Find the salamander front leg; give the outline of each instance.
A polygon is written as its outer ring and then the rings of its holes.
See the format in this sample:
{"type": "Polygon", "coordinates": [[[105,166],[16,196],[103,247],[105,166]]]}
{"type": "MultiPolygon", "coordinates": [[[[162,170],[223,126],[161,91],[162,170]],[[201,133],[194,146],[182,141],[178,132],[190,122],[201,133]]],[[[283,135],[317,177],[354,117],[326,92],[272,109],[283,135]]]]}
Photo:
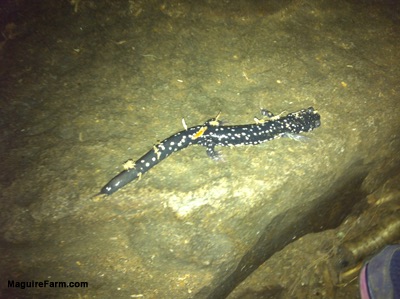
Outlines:
{"type": "Polygon", "coordinates": [[[276,120],[280,119],[282,115],[286,113],[286,111],[283,111],[277,115],[274,115],[271,111],[261,107],[260,105],[260,112],[263,117],[264,118],[260,119],[256,117],[254,117],[254,120],[256,124],[262,124],[268,121],[272,120],[276,120]]]}
{"type": "Polygon", "coordinates": [[[260,107],[260,112],[262,116],[270,118],[274,117],[274,114],[270,111],[266,109],[260,107]]]}
{"type": "Polygon", "coordinates": [[[258,117],[254,117],[254,120],[256,124],[262,124],[274,117],[274,114],[270,111],[266,109],[261,107],[261,104],[260,107],[260,112],[263,117],[260,120],[258,117]]]}
{"type": "Polygon", "coordinates": [[[207,145],[207,147],[206,151],[208,156],[215,161],[223,161],[223,157],[222,156],[219,152],[215,150],[215,146],[213,145],[207,145]]]}

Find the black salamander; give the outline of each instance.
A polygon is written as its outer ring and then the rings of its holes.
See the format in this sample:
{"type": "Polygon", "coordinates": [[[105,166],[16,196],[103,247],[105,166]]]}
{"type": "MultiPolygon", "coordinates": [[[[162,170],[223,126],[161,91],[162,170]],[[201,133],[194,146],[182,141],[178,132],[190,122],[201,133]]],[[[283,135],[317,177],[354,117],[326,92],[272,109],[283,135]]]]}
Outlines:
{"type": "Polygon", "coordinates": [[[231,146],[256,145],[264,142],[282,137],[289,137],[293,134],[297,134],[303,132],[308,132],[320,126],[320,115],[315,111],[313,107],[290,113],[285,116],[273,116],[272,113],[267,114],[269,119],[261,120],[256,119],[256,123],[252,124],[242,125],[224,126],[220,120],[218,120],[219,115],[207,121],[202,125],[188,128],[171,136],[157,144],[148,152],[134,163],[131,159],[125,165],[126,169],[117,175],[101,189],[100,194],[105,194],[110,195],[133,180],[138,179],[146,172],[173,153],[183,149],[191,145],[200,145],[205,146],[208,156],[217,161],[220,157],[215,150],[215,146],[231,146]]]}

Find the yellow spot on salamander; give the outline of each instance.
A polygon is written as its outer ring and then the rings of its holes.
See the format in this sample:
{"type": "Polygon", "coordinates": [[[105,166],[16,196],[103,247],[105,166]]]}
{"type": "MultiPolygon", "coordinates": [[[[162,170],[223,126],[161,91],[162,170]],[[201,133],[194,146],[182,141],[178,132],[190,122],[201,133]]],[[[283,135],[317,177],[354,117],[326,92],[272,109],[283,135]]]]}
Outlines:
{"type": "Polygon", "coordinates": [[[220,121],[217,119],[220,117],[221,113],[220,111],[217,116],[216,115],[215,119],[209,122],[210,124],[210,125],[214,126],[218,126],[220,125],[220,121]]]}
{"type": "Polygon", "coordinates": [[[194,134],[191,138],[194,140],[202,136],[204,133],[208,128],[209,127],[204,126],[200,128],[199,131],[194,134]]]}
{"type": "Polygon", "coordinates": [[[161,155],[161,152],[158,150],[157,145],[154,145],[153,148],[154,152],[156,155],[157,156],[157,160],[159,160],[161,155]]]}
{"type": "Polygon", "coordinates": [[[123,165],[123,166],[125,170],[134,169],[135,167],[135,162],[131,159],[127,160],[123,165]]]}
{"type": "Polygon", "coordinates": [[[255,124],[257,124],[257,125],[265,123],[265,120],[263,119],[259,119],[256,117],[254,117],[255,124]]]}
{"type": "Polygon", "coordinates": [[[275,116],[270,117],[269,120],[279,120],[280,119],[282,115],[286,113],[286,111],[282,111],[282,112],[275,116]]]}

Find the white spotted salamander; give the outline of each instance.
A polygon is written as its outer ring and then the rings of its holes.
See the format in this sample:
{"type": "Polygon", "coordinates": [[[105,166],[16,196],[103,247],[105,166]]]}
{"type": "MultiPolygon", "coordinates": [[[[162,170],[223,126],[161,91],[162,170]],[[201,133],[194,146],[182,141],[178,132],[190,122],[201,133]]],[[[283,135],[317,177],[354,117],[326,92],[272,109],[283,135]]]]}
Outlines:
{"type": "Polygon", "coordinates": [[[256,119],[256,123],[252,124],[225,126],[218,119],[219,115],[207,121],[202,125],[188,128],[173,135],[153,146],[153,148],[135,162],[131,160],[125,164],[125,170],[121,172],[105,185],[101,190],[99,194],[103,194],[110,195],[130,182],[141,177],[146,172],[173,153],[183,149],[191,145],[200,145],[205,146],[208,156],[215,160],[219,160],[219,155],[215,150],[215,146],[229,146],[256,145],[274,139],[313,130],[321,125],[320,120],[320,115],[315,111],[313,107],[309,108],[290,113],[285,116],[274,116],[269,111],[267,120],[260,120],[256,119]]]}

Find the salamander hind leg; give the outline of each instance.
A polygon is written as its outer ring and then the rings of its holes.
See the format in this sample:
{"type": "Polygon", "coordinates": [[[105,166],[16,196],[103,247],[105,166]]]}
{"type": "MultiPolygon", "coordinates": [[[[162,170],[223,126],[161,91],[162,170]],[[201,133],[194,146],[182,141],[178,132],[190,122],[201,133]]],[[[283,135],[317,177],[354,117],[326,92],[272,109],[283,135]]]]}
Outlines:
{"type": "Polygon", "coordinates": [[[281,136],[286,137],[299,142],[307,142],[311,140],[311,138],[309,137],[298,134],[287,132],[286,132],[281,136]]]}

